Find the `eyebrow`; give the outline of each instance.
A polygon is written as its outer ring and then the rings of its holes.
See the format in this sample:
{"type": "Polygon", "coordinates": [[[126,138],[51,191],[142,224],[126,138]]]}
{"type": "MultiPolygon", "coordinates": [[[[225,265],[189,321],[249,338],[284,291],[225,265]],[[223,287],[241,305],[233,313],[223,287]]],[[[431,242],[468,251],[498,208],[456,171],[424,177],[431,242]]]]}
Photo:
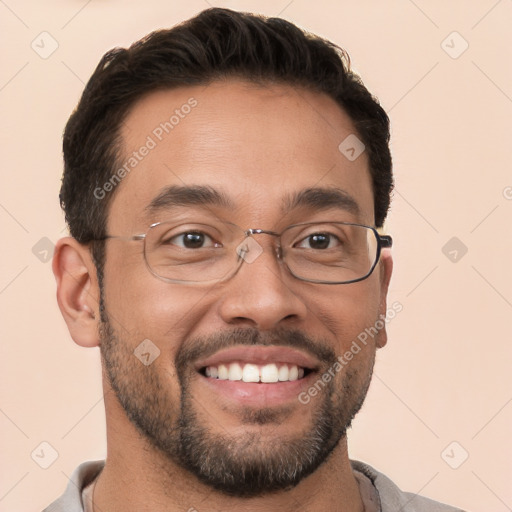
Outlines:
{"type": "Polygon", "coordinates": [[[162,190],[145,208],[146,213],[152,214],[178,206],[193,206],[195,205],[202,206],[206,205],[223,207],[227,209],[235,209],[235,204],[226,194],[210,186],[197,185],[185,186],[171,185],[162,190]]]}
{"type": "MultiPolygon", "coordinates": [[[[224,192],[207,185],[192,185],[188,186],[172,185],[162,190],[145,208],[145,212],[150,215],[176,207],[189,206],[216,206],[231,210],[236,210],[236,203],[224,192]]],[[[356,216],[360,215],[361,211],[358,204],[353,197],[344,190],[334,187],[313,187],[289,194],[283,198],[281,210],[282,216],[298,208],[309,208],[317,210],[325,210],[336,208],[344,210],[356,216]]]]}
{"type": "Polygon", "coordinates": [[[344,210],[358,217],[361,213],[359,206],[355,199],[345,191],[341,189],[333,187],[314,187],[299,191],[285,198],[283,202],[282,214],[285,214],[292,210],[302,207],[306,207],[318,210],[325,210],[335,208],[344,210]]]}

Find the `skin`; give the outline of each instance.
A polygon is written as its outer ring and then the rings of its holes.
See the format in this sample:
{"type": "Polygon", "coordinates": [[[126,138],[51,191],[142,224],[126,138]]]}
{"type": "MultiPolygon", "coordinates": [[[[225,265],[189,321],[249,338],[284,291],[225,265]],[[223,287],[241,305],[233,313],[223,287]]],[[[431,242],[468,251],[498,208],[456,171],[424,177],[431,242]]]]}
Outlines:
{"type": "MultiPolygon", "coordinates": [[[[260,87],[233,79],[201,87],[191,87],[152,93],[137,102],[126,119],[122,132],[126,156],[138,149],[157,126],[192,96],[199,104],[121,181],[110,204],[107,233],[118,235],[143,234],[151,223],[164,220],[165,214],[149,219],[143,208],[168,185],[211,185],[231,196],[236,208],[209,207],[213,213],[244,227],[279,231],[292,223],[329,217],[374,226],[372,185],[365,152],[352,163],[339,152],[337,145],[355,130],[349,118],[329,96],[283,85],[260,87]],[[283,216],[279,209],[284,194],[315,186],[336,187],[348,192],[359,206],[360,216],[339,210],[319,213],[305,207],[283,216]]],[[[386,313],[386,297],[392,270],[391,252],[383,251],[380,262],[369,279],[347,285],[326,285],[303,282],[288,274],[272,252],[273,237],[259,234],[257,240],[264,251],[252,264],[244,263],[234,278],[215,286],[191,286],[163,282],[147,271],[140,242],[108,240],[104,279],[104,302],[114,332],[128,355],[145,339],[150,339],[162,351],[151,367],[162,383],[161,397],[170,408],[169,417],[177,416],[181,395],[175,364],[177,355],[199,339],[244,328],[266,335],[295,329],[338,356],[348,351],[356,336],[386,313]]],[[[107,425],[107,459],[94,491],[97,510],[150,511],[206,510],[239,511],[279,510],[284,511],[363,511],[363,506],[349,461],[345,435],[322,465],[292,489],[249,498],[230,497],[209,487],[153,446],[129,419],[109,381],[104,368],[103,379],[107,425]]],[[[248,408],[209,391],[188,366],[190,403],[200,423],[215,434],[227,436],[236,443],[249,434],[255,435],[264,454],[267,445],[302,439],[311,428],[314,417],[324,403],[322,393],[305,405],[296,400],[270,407],[278,420],[265,423],[247,420],[248,408]]],[[[100,335],[99,289],[96,272],[88,248],[67,237],[57,243],[53,266],[58,286],[57,299],[73,340],[81,346],[94,347],[107,342],[100,335]]],[[[385,327],[349,362],[349,368],[338,373],[333,384],[339,403],[351,403],[365,394],[377,349],[387,342],[385,327]],[[343,396],[347,374],[353,375],[351,395],[343,396]]],[[[140,383],[142,364],[126,355],[123,373],[126,387],[137,381],[140,387],[133,392],[150,393],[140,383]]]]}

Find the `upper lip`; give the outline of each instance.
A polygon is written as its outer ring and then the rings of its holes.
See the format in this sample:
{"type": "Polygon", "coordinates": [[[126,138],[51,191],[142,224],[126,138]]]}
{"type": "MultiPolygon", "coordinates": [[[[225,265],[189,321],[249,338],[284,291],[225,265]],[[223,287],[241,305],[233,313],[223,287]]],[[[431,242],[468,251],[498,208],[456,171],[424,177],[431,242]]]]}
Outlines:
{"type": "Polygon", "coordinates": [[[239,362],[263,365],[273,363],[278,363],[294,365],[312,370],[318,369],[320,365],[319,361],[315,358],[297,349],[284,346],[252,346],[240,345],[232,348],[220,350],[208,358],[197,361],[195,365],[197,371],[209,366],[216,366],[237,361],[239,362]]]}

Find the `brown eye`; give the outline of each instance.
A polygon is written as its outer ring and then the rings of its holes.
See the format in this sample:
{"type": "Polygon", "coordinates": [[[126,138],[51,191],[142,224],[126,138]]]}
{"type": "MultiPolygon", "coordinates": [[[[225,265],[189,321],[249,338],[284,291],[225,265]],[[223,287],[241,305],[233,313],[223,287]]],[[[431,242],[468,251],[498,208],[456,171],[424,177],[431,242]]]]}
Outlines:
{"type": "Polygon", "coordinates": [[[316,233],[308,236],[301,241],[298,246],[305,248],[320,250],[331,248],[335,245],[337,240],[339,242],[337,237],[331,234],[325,233],[316,233]]]}
{"type": "Polygon", "coordinates": [[[188,231],[174,236],[163,242],[164,245],[176,245],[183,248],[190,249],[195,249],[207,247],[218,247],[219,244],[213,241],[211,237],[204,233],[199,231],[188,231]]]}

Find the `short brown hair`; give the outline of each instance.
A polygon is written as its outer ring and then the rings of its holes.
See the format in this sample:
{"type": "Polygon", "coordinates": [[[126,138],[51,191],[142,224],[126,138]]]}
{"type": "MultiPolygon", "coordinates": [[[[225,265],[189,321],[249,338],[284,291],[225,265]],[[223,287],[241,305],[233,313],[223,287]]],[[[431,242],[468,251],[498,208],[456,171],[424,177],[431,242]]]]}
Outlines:
{"type": "MultiPolygon", "coordinates": [[[[387,215],[393,183],[391,157],[389,149],[389,119],[384,110],[351,69],[348,54],[333,43],[311,34],[280,18],[271,18],[220,8],[211,8],[170,29],[153,32],[128,48],[115,48],[105,54],[88,82],[78,105],[66,125],[63,143],[65,165],[60,196],[60,200],[72,236],[82,243],[102,239],[106,234],[108,207],[114,192],[99,200],[93,191],[112,177],[120,162],[120,127],[130,108],[144,95],[154,90],[206,84],[220,78],[237,76],[259,83],[280,82],[325,93],[334,99],[350,117],[367,151],[373,185],[375,224],[381,228],[387,215]]],[[[96,264],[102,267],[103,249],[102,245],[93,249],[96,264]]]]}

